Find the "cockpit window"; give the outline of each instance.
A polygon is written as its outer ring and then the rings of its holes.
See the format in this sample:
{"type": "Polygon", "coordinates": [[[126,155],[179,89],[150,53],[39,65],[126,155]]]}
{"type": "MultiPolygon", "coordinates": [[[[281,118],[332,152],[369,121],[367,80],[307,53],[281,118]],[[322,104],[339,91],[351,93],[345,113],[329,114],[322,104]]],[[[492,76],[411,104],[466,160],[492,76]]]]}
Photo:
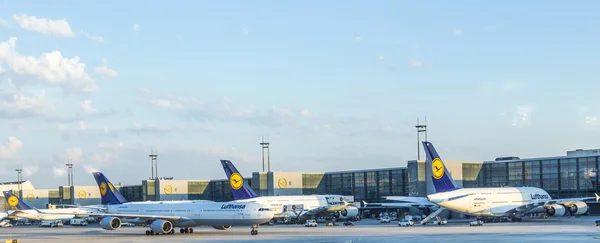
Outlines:
{"type": "Polygon", "coordinates": [[[270,208],[260,208],[259,211],[271,211],[270,208]]]}

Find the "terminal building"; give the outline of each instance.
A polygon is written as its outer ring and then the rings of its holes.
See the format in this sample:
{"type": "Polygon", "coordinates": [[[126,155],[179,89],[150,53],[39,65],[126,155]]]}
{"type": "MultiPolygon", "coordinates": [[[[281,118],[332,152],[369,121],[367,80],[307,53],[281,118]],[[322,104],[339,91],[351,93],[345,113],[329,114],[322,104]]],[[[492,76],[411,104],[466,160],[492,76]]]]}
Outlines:
{"type": "MultiPolygon", "coordinates": [[[[524,186],[539,187],[546,190],[553,198],[582,197],[593,197],[598,190],[598,162],[600,155],[600,149],[567,151],[566,156],[521,159],[517,157],[498,158],[491,161],[459,161],[445,160],[445,164],[455,181],[461,186],[466,188],[483,187],[524,186]]],[[[360,205],[362,201],[369,203],[382,202],[384,196],[402,196],[423,197],[433,192],[432,186],[427,186],[425,178],[425,161],[409,160],[406,167],[401,167],[331,172],[255,172],[244,179],[260,196],[290,195],[341,194],[348,200],[360,205]]],[[[155,180],[144,180],[138,185],[115,186],[128,201],[199,200],[228,201],[233,200],[228,180],[184,180],[159,179],[155,180]]],[[[0,183],[0,189],[14,191],[34,207],[44,208],[56,204],[74,204],[87,205],[100,203],[98,186],[63,186],[57,189],[35,189],[28,180],[22,183],[22,195],[18,194],[18,182],[0,183]]],[[[600,214],[600,206],[594,202],[589,204],[591,214],[600,214]]],[[[0,198],[0,207],[7,210],[4,198],[0,198]]],[[[400,212],[405,210],[394,209],[400,212]]]]}

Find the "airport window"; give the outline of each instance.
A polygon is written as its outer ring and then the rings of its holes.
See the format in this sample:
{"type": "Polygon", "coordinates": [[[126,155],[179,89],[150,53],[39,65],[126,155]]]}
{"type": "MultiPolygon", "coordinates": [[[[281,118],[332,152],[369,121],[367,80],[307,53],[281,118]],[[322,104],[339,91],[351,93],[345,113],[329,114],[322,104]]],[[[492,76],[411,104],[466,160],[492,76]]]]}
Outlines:
{"type": "Polygon", "coordinates": [[[525,161],[524,164],[524,176],[525,178],[524,182],[524,186],[539,187],[541,187],[541,185],[540,162],[538,161],[525,161]]]}
{"type": "Polygon", "coordinates": [[[558,191],[559,187],[558,183],[559,179],[559,173],[558,169],[559,167],[558,160],[553,159],[555,160],[544,160],[540,163],[542,163],[542,185],[544,189],[551,191],[558,191]]]}
{"type": "Polygon", "coordinates": [[[523,185],[523,176],[522,172],[523,170],[523,166],[522,162],[510,162],[512,163],[508,163],[509,175],[509,180],[508,185],[511,186],[519,186],[523,185]]]}
{"type": "Polygon", "coordinates": [[[498,187],[507,185],[507,163],[489,163],[485,165],[487,166],[486,170],[487,186],[498,187]]]}
{"type": "Polygon", "coordinates": [[[577,159],[573,158],[567,159],[560,159],[560,186],[561,192],[565,191],[570,192],[574,192],[577,188],[577,159]]]}
{"type": "Polygon", "coordinates": [[[584,192],[594,192],[597,184],[597,174],[596,157],[588,157],[586,158],[579,158],[579,182],[580,190],[584,192]]]}

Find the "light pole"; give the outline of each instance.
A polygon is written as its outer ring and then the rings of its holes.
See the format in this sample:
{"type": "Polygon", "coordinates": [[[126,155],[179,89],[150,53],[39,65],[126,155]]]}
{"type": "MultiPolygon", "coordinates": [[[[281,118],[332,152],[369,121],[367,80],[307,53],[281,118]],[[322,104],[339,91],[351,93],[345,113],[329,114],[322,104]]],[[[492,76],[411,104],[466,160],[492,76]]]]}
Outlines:
{"type": "Polygon", "coordinates": [[[151,158],[152,174],[151,179],[154,180],[158,177],[157,160],[158,155],[157,155],[153,150],[149,156],[151,158]],[[156,175],[155,172],[155,166],[156,168],[156,175]]]}
{"type": "Polygon", "coordinates": [[[69,187],[73,186],[73,169],[72,171],[73,164],[71,163],[66,163],[68,164],[64,164],[68,167],[68,183],[69,187]]]}
{"type": "Polygon", "coordinates": [[[19,165],[19,166],[15,171],[19,172],[18,173],[18,182],[19,194],[19,198],[22,198],[22,172],[21,165],[19,165]]]}
{"type": "Polygon", "coordinates": [[[414,127],[417,128],[417,142],[418,148],[417,146],[418,156],[418,162],[420,159],[420,147],[421,143],[420,138],[420,133],[423,132],[425,133],[425,141],[429,141],[427,139],[427,133],[426,116],[425,119],[425,124],[421,125],[419,122],[419,120],[417,117],[417,125],[414,127]]]}
{"type": "Polygon", "coordinates": [[[264,141],[264,136],[262,137],[262,141],[260,144],[262,148],[261,153],[262,159],[262,163],[263,173],[265,169],[264,156],[264,150],[267,149],[268,163],[268,172],[270,172],[270,151],[269,147],[270,143],[269,144],[268,139],[267,137],[267,142],[264,141]]]}

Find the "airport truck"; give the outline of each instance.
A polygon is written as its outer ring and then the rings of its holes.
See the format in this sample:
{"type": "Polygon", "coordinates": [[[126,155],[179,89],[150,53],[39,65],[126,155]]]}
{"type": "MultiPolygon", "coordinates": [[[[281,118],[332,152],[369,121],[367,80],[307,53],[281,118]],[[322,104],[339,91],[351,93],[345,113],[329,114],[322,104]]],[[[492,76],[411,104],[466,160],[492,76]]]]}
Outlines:
{"type": "Polygon", "coordinates": [[[70,225],[73,226],[86,226],[88,225],[87,220],[80,218],[72,218],[70,221],[70,225]]]}
{"type": "Polygon", "coordinates": [[[62,221],[60,220],[43,220],[40,225],[40,227],[62,227],[63,225],[62,221]]]}

